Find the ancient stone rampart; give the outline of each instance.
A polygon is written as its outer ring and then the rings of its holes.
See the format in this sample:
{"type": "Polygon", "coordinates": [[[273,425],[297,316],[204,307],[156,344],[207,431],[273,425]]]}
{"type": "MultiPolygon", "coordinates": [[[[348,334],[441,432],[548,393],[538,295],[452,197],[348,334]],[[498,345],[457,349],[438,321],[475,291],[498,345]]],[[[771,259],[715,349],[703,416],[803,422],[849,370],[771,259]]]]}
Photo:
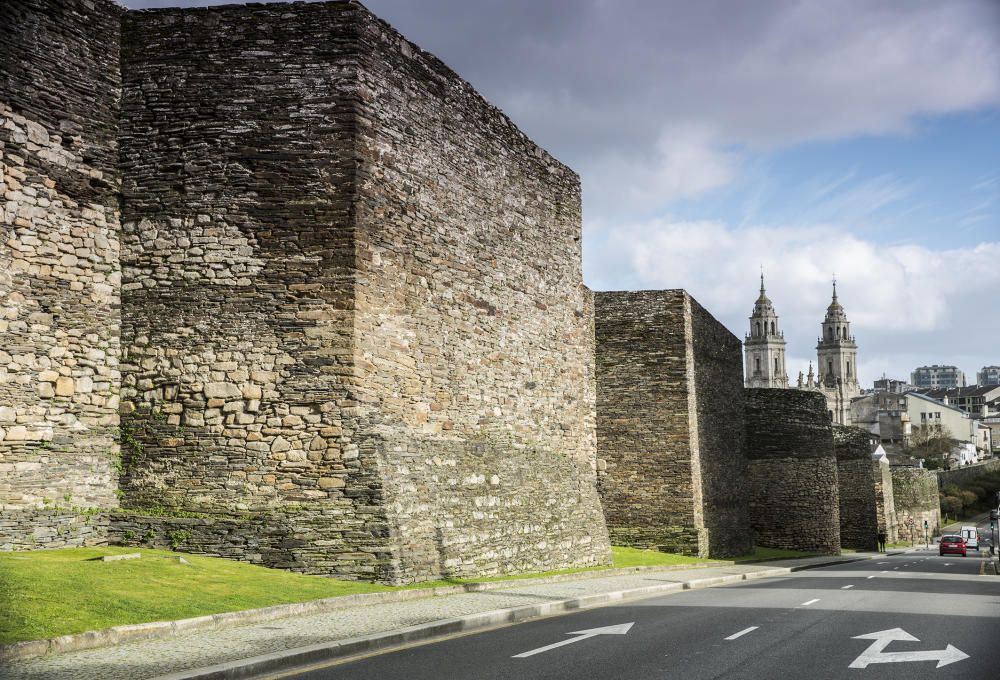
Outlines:
{"type": "Polygon", "coordinates": [[[727,556],[750,552],[752,546],[747,517],[746,461],[744,457],[741,343],[683,290],[630,292],[597,292],[595,306],[598,412],[598,447],[601,497],[613,543],[698,555],[727,556]]]}
{"type": "Polygon", "coordinates": [[[120,293],[117,117],[120,85],[118,40],[120,8],[112,4],[72,0],[23,0],[0,3],[0,192],[5,201],[0,204],[0,549],[86,545],[104,542],[104,523],[92,511],[116,506],[118,447],[114,434],[118,424],[120,293]]]}
{"type": "Polygon", "coordinates": [[[895,466],[891,468],[896,515],[898,540],[919,542],[924,539],[923,522],[927,521],[928,525],[927,536],[932,537],[940,533],[940,512],[937,475],[934,471],[915,467],[895,466]]]}
{"type": "Polygon", "coordinates": [[[890,466],[886,460],[872,462],[872,466],[874,471],[875,485],[876,507],[878,530],[885,533],[887,542],[894,543],[898,541],[898,523],[895,505],[892,476],[890,466]]]}
{"type": "Polygon", "coordinates": [[[939,487],[951,484],[962,486],[973,482],[977,477],[994,473],[1000,472],[1000,460],[990,460],[980,464],[967,466],[948,470],[938,470],[937,472],[939,487]]]}
{"type": "Polygon", "coordinates": [[[756,543],[761,546],[833,554],[840,552],[840,528],[837,468],[832,432],[824,398],[821,394],[788,389],[747,389],[746,394],[747,455],[749,459],[750,517],[756,543]]]}
{"type": "Polygon", "coordinates": [[[840,530],[840,541],[842,547],[860,550],[877,550],[877,538],[879,530],[879,519],[877,487],[881,480],[875,476],[882,472],[873,462],[871,454],[873,449],[871,435],[867,430],[853,427],[833,426],[834,448],[837,464],[840,530]]]}
{"type": "MultiPolygon", "coordinates": [[[[592,313],[581,272],[579,179],[529,140],[453,72],[353,2],[131,12],[123,27],[122,169],[124,174],[123,283],[125,506],[216,514],[223,525],[248,512],[275,519],[267,529],[248,528],[249,536],[291,534],[261,559],[299,570],[402,581],[592,565],[608,561],[608,542],[596,493],[592,313]]],[[[218,543],[209,528],[200,549],[218,543]]],[[[239,540],[224,551],[239,558],[239,540]]]]}

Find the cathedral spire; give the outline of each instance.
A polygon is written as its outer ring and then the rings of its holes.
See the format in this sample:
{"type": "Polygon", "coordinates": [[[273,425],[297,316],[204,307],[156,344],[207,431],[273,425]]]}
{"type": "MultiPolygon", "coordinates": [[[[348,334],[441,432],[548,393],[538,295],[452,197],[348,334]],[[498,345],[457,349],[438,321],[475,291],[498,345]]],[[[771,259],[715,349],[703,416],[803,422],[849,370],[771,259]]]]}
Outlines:
{"type": "Polygon", "coordinates": [[[838,302],[837,301],[836,278],[834,274],[832,282],[833,286],[832,301],[834,303],[838,302]]]}
{"type": "Polygon", "coordinates": [[[750,331],[747,335],[744,342],[747,387],[788,388],[788,379],[785,366],[785,342],[773,304],[766,294],[763,269],[761,266],[760,281],[760,292],[750,318],[750,331]]]}

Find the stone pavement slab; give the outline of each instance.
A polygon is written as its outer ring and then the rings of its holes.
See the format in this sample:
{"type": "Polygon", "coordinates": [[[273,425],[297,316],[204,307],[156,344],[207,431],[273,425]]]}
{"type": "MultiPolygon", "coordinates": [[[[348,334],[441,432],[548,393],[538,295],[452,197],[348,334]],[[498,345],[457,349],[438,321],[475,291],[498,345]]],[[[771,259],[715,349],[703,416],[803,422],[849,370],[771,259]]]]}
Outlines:
{"type": "Polygon", "coordinates": [[[0,671],[2,680],[133,680],[181,673],[219,664],[307,647],[379,634],[433,622],[521,607],[624,592],[653,587],[675,585],[677,589],[705,587],[739,579],[786,573],[790,570],[869,558],[873,554],[857,554],[840,557],[795,559],[755,564],[740,564],[706,568],[664,571],[647,571],[635,574],[606,577],[583,575],[578,579],[524,586],[514,581],[499,589],[345,608],[321,613],[275,620],[222,630],[203,631],[157,640],[141,641],[8,663],[0,671]]]}

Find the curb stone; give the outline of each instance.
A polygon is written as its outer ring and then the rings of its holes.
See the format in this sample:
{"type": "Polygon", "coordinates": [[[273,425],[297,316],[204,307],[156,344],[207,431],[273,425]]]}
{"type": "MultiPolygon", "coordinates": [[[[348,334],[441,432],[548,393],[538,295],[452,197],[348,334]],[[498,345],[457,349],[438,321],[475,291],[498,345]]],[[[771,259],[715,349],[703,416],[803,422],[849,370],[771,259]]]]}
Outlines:
{"type": "Polygon", "coordinates": [[[528,619],[565,613],[621,601],[783,575],[819,567],[865,561],[874,558],[866,555],[852,559],[831,560],[813,564],[769,568],[754,572],[698,579],[597,594],[540,604],[473,614],[459,618],[447,619],[366,636],[318,644],[161,676],[153,680],[239,680],[300,668],[304,671],[310,666],[350,656],[391,648],[453,634],[518,623],[528,619]]]}
{"type": "Polygon", "coordinates": [[[613,568],[541,577],[477,582],[427,588],[355,594],[266,607],[207,615],[177,620],[130,624],[76,634],[0,645],[0,662],[21,661],[48,655],[86,650],[132,642],[162,639],[198,631],[217,630],[270,621],[287,617],[307,615],[349,607],[396,602],[474,592],[480,592],[507,588],[513,585],[528,586],[591,578],[602,578],[642,573],[654,573],[693,569],[733,566],[731,560],[703,563],[638,567],[613,568]]]}

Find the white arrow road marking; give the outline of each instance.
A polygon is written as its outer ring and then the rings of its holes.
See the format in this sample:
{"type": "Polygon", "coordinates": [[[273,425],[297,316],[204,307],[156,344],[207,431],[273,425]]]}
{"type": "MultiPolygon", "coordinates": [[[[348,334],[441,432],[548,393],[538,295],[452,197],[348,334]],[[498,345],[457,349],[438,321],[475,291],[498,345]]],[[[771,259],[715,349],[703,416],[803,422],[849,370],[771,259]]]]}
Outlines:
{"type": "Polygon", "coordinates": [[[949,643],[944,650],[938,650],[903,652],[882,652],[892,641],[899,641],[920,642],[917,638],[900,628],[886,630],[857,636],[852,639],[867,639],[874,640],[870,646],[850,664],[849,668],[865,669],[869,664],[886,663],[928,661],[937,661],[936,669],[970,657],[966,654],[949,643]]]}
{"type": "Polygon", "coordinates": [[[729,636],[723,639],[729,641],[734,640],[759,628],[758,626],[752,626],[747,628],[729,636]]]}
{"type": "Polygon", "coordinates": [[[817,599],[812,599],[806,602],[802,603],[801,607],[802,606],[808,606],[817,602],[820,601],[819,598],[815,598],[817,599]]]}
{"type": "Polygon", "coordinates": [[[555,643],[513,656],[512,658],[525,658],[563,646],[581,641],[595,636],[611,634],[616,635],[626,635],[635,622],[633,622],[623,624],[572,632],[566,634],[578,636],[555,643]]]}

